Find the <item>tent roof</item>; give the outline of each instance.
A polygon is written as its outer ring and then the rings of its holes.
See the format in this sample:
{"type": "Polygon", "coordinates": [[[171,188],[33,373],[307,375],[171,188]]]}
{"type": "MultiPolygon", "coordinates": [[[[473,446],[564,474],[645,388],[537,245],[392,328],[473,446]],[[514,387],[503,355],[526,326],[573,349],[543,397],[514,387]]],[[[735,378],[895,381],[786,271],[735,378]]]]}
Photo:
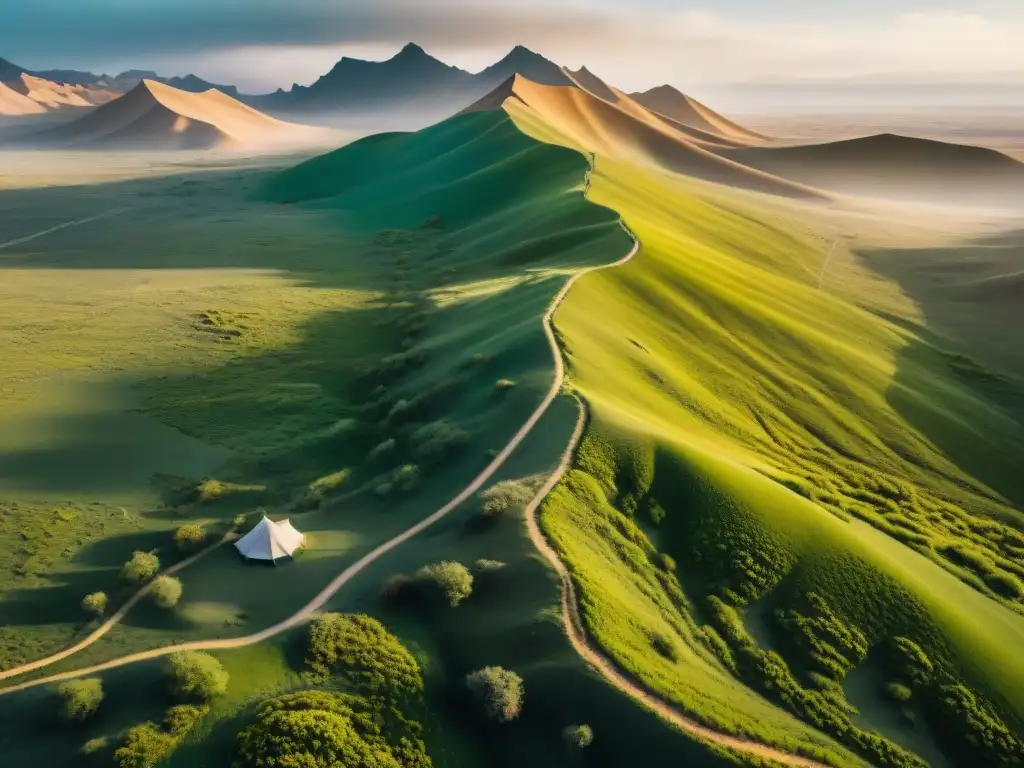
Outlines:
{"type": "Polygon", "coordinates": [[[274,560],[280,557],[290,556],[302,545],[304,537],[302,533],[296,530],[287,519],[275,522],[264,516],[255,527],[235,543],[235,546],[242,555],[251,559],[274,560]]]}

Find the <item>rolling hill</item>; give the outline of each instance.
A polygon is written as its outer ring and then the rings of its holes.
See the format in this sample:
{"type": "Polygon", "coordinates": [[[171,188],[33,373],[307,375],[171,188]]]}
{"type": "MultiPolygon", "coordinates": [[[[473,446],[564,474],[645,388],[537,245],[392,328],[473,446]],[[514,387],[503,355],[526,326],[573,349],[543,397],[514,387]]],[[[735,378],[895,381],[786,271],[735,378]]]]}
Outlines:
{"type": "Polygon", "coordinates": [[[743,127],[729,120],[695,99],[682,93],[669,85],[663,85],[645,91],[631,94],[636,101],[651,110],[692,128],[727,139],[755,143],[764,141],[766,137],[743,127]]]}
{"type": "Polygon", "coordinates": [[[46,107],[31,99],[4,83],[0,82],[0,115],[14,117],[43,114],[47,111],[46,107]]]}
{"type": "MultiPolygon", "coordinates": [[[[578,86],[543,86],[518,76],[509,80],[465,111],[489,110],[509,103],[509,111],[515,115],[525,110],[545,125],[557,131],[564,141],[587,151],[648,163],[678,173],[730,186],[791,197],[822,198],[821,194],[811,188],[758,171],[721,157],[653,115],[635,109],[631,112],[598,97],[578,86]]],[[[608,87],[608,94],[614,98],[616,94],[608,87]]]]}
{"type": "Polygon", "coordinates": [[[72,122],[35,135],[34,141],[48,146],[80,147],[114,149],[208,149],[216,147],[245,146],[256,147],[286,144],[301,139],[305,128],[272,119],[214,89],[200,94],[189,93],[145,79],[129,93],[72,122]]]}
{"type": "Polygon", "coordinates": [[[922,200],[997,203],[1021,199],[1024,194],[1024,164],[995,150],[979,147],[890,134],[878,135],[827,143],[785,147],[741,148],[723,153],[728,157],[762,170],[823,188],[856,194],[905,197],[922,200]]]}
{"type": "Polygon", "coordinates": [[[9,87],[41,105],[48,110],[57,110],[71,108],[87,108],[104,104],[119,97],[123,94],[118,90],[95,85],[86,86],[52,81],[25,73],[15,80],[7,84],[9,87]]]}

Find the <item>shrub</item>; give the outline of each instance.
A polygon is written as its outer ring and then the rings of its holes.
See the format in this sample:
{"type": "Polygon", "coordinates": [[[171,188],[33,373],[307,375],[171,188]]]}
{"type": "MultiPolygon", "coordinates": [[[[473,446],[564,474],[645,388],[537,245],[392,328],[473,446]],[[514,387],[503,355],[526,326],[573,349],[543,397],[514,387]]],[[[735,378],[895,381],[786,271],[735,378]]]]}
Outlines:
{"type": "Polygon", "coordinates": [[[430,768],[431,762],[418,735],[418,724],[400,718],[388,728],[381,728],[382,715],[373,709],[373,703],[352,696],[324,691],[311,690],[279,696],[260,707],[255,723],[238,735],[239,768],[327,768],[333,766],[360,766],[369,768],[430,768]]]}
{"type": "Polygon", "coordinates": [[[135,551],[131,559],[124,564],[121,571],[121,578],[128,583],[139,585],[151,580],[160,571],[160,560],[154,552],[135,551]]]}
{"type": "Polygon", "coordinates": [[[407,697],[421,692],[423,688],[422,676],[417,662],[405,647],[377,619],[361,614],[328,613],[318,617],[310,625],[306,663],[315,676],[324,679],[334,674],[344,679],[352,688],[375,695],[384,693],[397,697],[407,697]]]}
{"type": "Polygon", "coordinates": [[[87,594],[81,601],[81,606],[83,610],[98,617],[102,617],[106,610],[108,602],[108,596],[103,591],[87,594]]]}
{"type": "Polygon", "coordinates": [[[474,569],[481,574],[497,572],[507,567],[505,562],[489,559],[478,559],[474,564],[474,569]]]}
{"type": "Polygon", "coordinates": [[[207,701],[226,692],[230,676],[218,660],[208,653],[193,651],[172,653],[168,658],[166,668],[170,678],[172,694],[187,700],[207,701]]]}
{"type": "Polygon", "coordinates": [[[350,481],[352,473],[350,469],[344,469],[319,478],[308,485],[306,493],[306,497],[311,500],[321,500],[332,494],[337,493],[350,481]]]}
{"type": "Polygon", "coordinates": [[[660,569],[668,573],[674,573],[677,569],[677,563],[670,555],[663,553],[658,556],[658,560],[657,564],[660,569]]]}
{"type": "Polygon", "coordinates": [[[392,487],[404,493],[410,493],[418,487],[420,480],[420,471],[419,467],[413,464],[407,464],[396,469],[392,476],[391,483],[392,487]]]}
{"type": "Polygon", "coordinates": [[[902,704],[908,702],[912,696],[912,691],[908,686],[895,682],[889,682],[884,687],[884,692],[885,696],[895,703],[902,704]]]}
{"type": "Polygon", "coordinates": [[[647,509],[649,518],[654,525],[659,526],[666,519],[666,513],[664,509],[657,501],[651,500],[647,509]]]}
{"type": "Polygon", "coordinates": [[[517,718],[520,713],[524,696],[523,681],[516,673],[498,666],[490,666],[467,675],[466,686],[482,705],[488,717],[497,722],[509,722],[517,718]]]}
{"type": "Polygon", "coordinates": [[[98,737],[87,740],[79,750],[79,753],[84,756],[90,756],[102,751],[108,747],[109,743],[108,739],[105,737],[98,737]]]}
{"type": "Polygon", "coordinates": [[[481,517],[488,520],[496,520],[508,514],[516,514],[522,511],[533,498],[534,492],[529,486],[521,481],[507,480],[495,484],[481,494],[482,505],[480,511],[481,517]]]}
{"type": "Polygon", "coordinates": [[[649,638],[651,646],[656,653],[668,660],[674,662],[678,661],[679,655],[677,648],[670,639],[658,633],[651,633],[649,638]]]}
{"type": "Polygon", "coordinates": [[[581,725],[571,725],[566,727],[564,731],[564,738],[569,745],[578,748],[584,748],[593,743],[593,730],[589,725],[583,724],[581,725]]]}
{"type": "Polygon", "coordinates": [[[154,580],[150,589],[150,595],[157,606],[161,608],[168,609],[172,608],[177,605],[180,600],[182,593],[182,585],[180,580],[171,576],[163,575],[158,577],[154,580]]]}
{"type": "Polygon", "coordinates": [[[165,714],[163,725],[164,729],[174,737],[179,738],[192,730],[209,712],[209,708],[205,706],[198,706],[186,704],[172,706],[165,714]]]}
{"type": "Polygon", "coordinates": [[[246,515],[241,513],[234,516],[231,523],[232,529],[236,531],[240,529],[244,526],[246,522],[246,515]]]}
{"type": "Polygon", "coordinates": [[[437,463],[448,459],[469,442],[469,433],[452,423],[444,420],[440,420],[421,426],[412,433],[412,452],[414,457],[422,463],[427,464],[437,463]]]}
{"type": "Polygon", "coordinates": [[[381,442],[370,451],[369,458],[372,461],[377,461],[384,460],[392,456],[396,450],[397,444],[395,438],[390,438],[381,442]]]}
{"type": "Polygon", "coordinates": [[[199,549],[206,537],[206,532],[203,526],[199,524],[194,523],[182,526],[177,529],[174,535],[174,542],[177,548],[181,552],[191,552],[199,549]]]}
{"type": "Polygon", "coordinates": [[[505,378],[497,380],[494,386],[495,392],[501,393],[509,391],[517,386],[517,382],[505,378]]]}
{"type": "Polygon", "coordinates": [[[173,737],[162,731],[152,722],[147,722],[133,727],[126,732],[122,746],[117,749],[114,754],[114,760],[119,768],[151,768],[165,758],[173,748],[175,743],[173,737]]]}
{"type": "Polygon", "coordinates": [[[469,570],[462,564],[454,561],[443,561],[438,563],[427,565],[417,571],[416,578],[419,583],[441,595],[452,608],[456,607],[472,593],[473,577],[469,570]]]}
{"type": "Polygon", "coordinates": [[[74,680],[61,684],[57,689],[57,695],[60,701],[60,716],[67,721],[84,721],[95,714],[103,700],[102,681],[98,678],[88,678],[79,680],[74,680]]]}

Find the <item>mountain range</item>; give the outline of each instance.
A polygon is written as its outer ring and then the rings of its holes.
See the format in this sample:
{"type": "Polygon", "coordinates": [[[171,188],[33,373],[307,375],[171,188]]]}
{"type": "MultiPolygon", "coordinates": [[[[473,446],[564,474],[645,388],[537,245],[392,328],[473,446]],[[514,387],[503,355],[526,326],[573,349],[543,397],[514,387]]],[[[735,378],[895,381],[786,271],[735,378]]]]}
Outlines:
{"type": "Polygon", "coordinates": [[[447,64],[430,55],[419,45],[408,43],[395,56],[385,61],[369,61],[344,57],[326,74],[309,86],[293,85],[288,91],[282,90],[263,96],[242,96],[243,100],[253,106],[274,111],[319,111],[349,108],[368,108],[385,109],[393,107],[464,103],[481,97],[515,74],[519,74],[537,83],[548,85],[572,85],[571,81],[557,64],[522,46],[517,46],[498,62],[475,74],[447,64]]]}
{"type": "Polygon", "coordinates": [[[236,86],[211,83],[191,73],[182,77],[163,77],[151,70],[129,70],[114,76],[103,74],[98,75],[91,72],[75,70],[55,69],[32,71],[0,57],[0,83],[9,84],[26,75],[64,85],[93,87],[128,92],[144,80],[151,80],[182,90],[195,93],[200,93],[213,88],[233,97],[239,96],[236,86]]]}

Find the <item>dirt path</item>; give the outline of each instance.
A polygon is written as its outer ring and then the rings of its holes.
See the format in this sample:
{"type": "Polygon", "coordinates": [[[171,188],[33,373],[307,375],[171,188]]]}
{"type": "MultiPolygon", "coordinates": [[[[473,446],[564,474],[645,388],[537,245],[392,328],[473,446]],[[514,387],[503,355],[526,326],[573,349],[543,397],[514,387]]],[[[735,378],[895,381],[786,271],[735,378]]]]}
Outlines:
{"type": "MultiPolygon", "coordinates": [[[[551,301],[541,321],[554,361],[554,377],[547,394],[525,423],[487,467],[447,504],[405,531],[374,549],[344,570],[304,607],[287,619],[252,635],[231,639],[183,643],[129,655],[103,663],[0,689],[0,696],[29,688],[92,674],[138,662],[161,657],[177,651],[231,649],[251,645],[270,638],[306,621],[358,573],[385,554],[404,543],[447,515],[477,492],[498,470],[532,430],[560,393],[565,377],[563,358],[554,332],[553,315],[575,283],[584,275],[625,264],[637,254],[640,244],[635,235],[622,223],[634,244],[625,256],[613,263],[582,269],[571,276],[551,301]]],[[[561,604],[565,631],[575,650],[618,690],[689,734],[737,753],[755,756],[795,768],[830,768],[821,763],[776,749],[760,743],[713,730],[687,717],[622,674],[608,658],[588,644],[578,608],[575,588],[568,570],[539,528],[536,513],[541,503],[568,471],[583,433],[586,421],[584,406],[580,403],[580,413],[570,441],[557,466],[524,511],[530,539],[558,573],[561,583],[561,604]]],[[[0,679],[28,672],[67,657],[101,637],[146,593],[144,588],[99,630],[76,646],[49,658],[2,673],[0,679]]],[[[591,174],[588,170],[584,190],[589,191],[591,174]]],[[[175,566],[180,569],[190,561],[184,561],[175,566]]]]}
{"type": "Polygon", "coordinates": [[[574,583],[567,568],[539,527],[537,511],[543,501],[570,468],[586,424],[586,413],[584,404],[578,400],[580,412],[571,440],[558,466],[526,508],[525,513],[528,532],[532,541],[558,574],[561,584],[561,604],[564,628],[569,640],[578,654],[597,670],[612,686],[682,730],[698,738],[739,753],[771,760],[781,765],[797,768],[831,768],[813,760],[779,750],[757,742],[723,733],[705,726],[686,716],[627,677],[607,657],[589,644],[579,611],[574,583]]]}
{"type": "Polygon", "coordinates": [[[122,207],[116,209],[110,210],[100,214],[76,220],[65,222],[49,228],[45,230],[2,243],[0,243],[0,249],[2,249],[27,242],[62,229],[87,223],[118,215],[132,209],[128,207],[122,207]]]}
{"type": "MultiPolygon", "coordinates": [[[[46,667],[71,656],[96,642],[116,626],[128,613],[136,605],[150,592],[153,582],[150,581],[135,593],[113,614],[102,624],[78,643],[50,656],[9,669],[0,671],[0,680],[4,680],[46,667]]],[[[216,542],[161,572],[159,575],[171,576],[197,561],[233,537],[230,532],[216,542]]]]}

